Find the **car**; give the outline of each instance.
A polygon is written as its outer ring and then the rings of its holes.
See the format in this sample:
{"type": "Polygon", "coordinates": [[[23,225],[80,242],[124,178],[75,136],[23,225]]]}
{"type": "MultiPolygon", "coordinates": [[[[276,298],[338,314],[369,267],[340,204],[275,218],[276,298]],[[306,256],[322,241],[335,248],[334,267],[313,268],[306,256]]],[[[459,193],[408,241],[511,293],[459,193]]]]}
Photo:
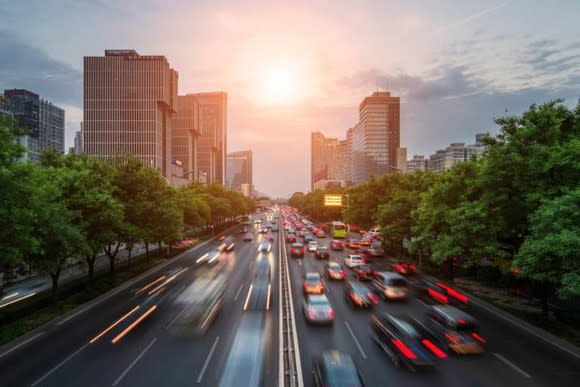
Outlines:
{"type": "Polygon", "coordinates": [[[244,310],[259,311],[268,310],[270,305],[271,297],[271,271],[269,262],[267,258],[262,258],[257,261],[255,265],[255,270],[254,277],[244,304],[244,310]]]}
{"type": "Polygon", "coordinates": [[[344,263],[347,267],[352,269],[354,267],[366,263],[360,255],[350,254],[344,259],[344,263]]]}
{"type": "Polygon", "coordinates": [[[256,219],[254,222],[256,225],[261,224],[262,220],[260,219],[256,219]]]}
{"type": "Polygon", "coordinates": [[[358,280],[371,280],[376,274],[377,273],[371,265],[367,264],[363,264],[353,267],[353,271],[355,276],[358,280]]]}
{"type": "Polygon", "coordinates": [[[371,336],[380,347],[391,359],[396,368],[404,366],[412,371],[416,371],[420,369],[428,369],[434,367],[439,359],[447,357],[446,353],[441,349],[423,324],[409,315],[394,315],[387,313],[378,316],[376,315],[371,316],[371,336]]]}
{"type": "Polygon", "coordinates": [[[269,233],[266,233],[265,238],[270,241],[274,241],[274,237],[272,233],[271,232],[267,232],[269,233]]]}
{"type": "Polygon", "coordinates": [[[259,252],[266,253],[271,251],[271,243],[268,241],[263,241],[259,244],[258,251],[259,252]]]}
{"type": "Polygon", "coordinates": [[[243,240],[246,241],[252,241],[253,239],[253,237],[251,233],[246,233],[244,236],[243,240]]]}
{"type": "Polygon", "coordinates": [[[248,228],[246,227],[242,227],[240,230],[240,234],[243,234],[248,233],[248,228]]]}
{"type": "Polygon", "coordinates": [[[304,245],[300,243],[293,243],[291,246],[290,251],[291,257],[304,257],[304,245]]]}
{"type": "Polygon", "coordinates": [[[310,241],[308,242],[308,246],[307,248],[309,252],[315,252],[317,250],[318,246],[318,242],[316,241],[310,241]]]}
{"type": "Polygon", "coordinates": [[[331,387],[347,386],[352,387],[364,387],[364,383],[350,355],[334,350],[324,352],[320,357],[315,357],[313,364],[313,373],[314,383],[316,387],[320,387],[324,386],[331,387]]]}
{"type": "Polygon", "coordinates": [[[300,237],[304,237],[307,233],[309,231],[305,228],[301,228],[299,231],[299,235],[300,237]]]}
{"type": "Polygon", "coordinates": [[[305,275],[305,279],[303,285],[303,290],[304,294],[322,294],[325,288],[324,284],[319,273],[315,272],[307,272],[305,275]]]}
{"type": "Polygon", "coordinates": [[[398,261],[400,262],[397,262],[392,265],[393,269],[393,270],[402,275],[403,275],[407,276],[416,274],[416,267],[415,265],[408,262],[402,261],[398,261]]]}
{"type": "Polygon", "coordinates": [[[224,237],[224,238],[221,242],[219,249],[221,252],[228,252],[234,250],[235,245],[234,240],[234,238],[230,236],[226,237],[224,237]]]}
{"type": "Polygon", "coordinates": [[[371,289],[365,285],[358,282],[352,281],[347,281],[345,284],[345,296],[347,300],[354,306],[361,308],[371,308],[378,303],[378,299],[371,289]]]}
{"type": "Polygon", "coordinates": [[[379,227],[374,227],[369,230],[369,235],[373,238],[375,238],[380,237],[381,233],[381,228],[379,227]]]}
{"type": "Polygon", "coordinates": [[[344,280],[346,276],[346,272],[339,263],[335,262],[328,262],[325,266],[324,273],[326,278],[330,279],[339,280],[344,280]]]}
{"type": "Polygon", "coordinates": [[[322,238],[326,238],[326,232],[322,230],[318,230],[315,235],[317,236],[315,237],[322,238]]]}
{"type": "Polygon", "coordinates": [[[456,354],[479,354],[484,352],[484,346],[487,342],[481,335],[478,330],[479,326],[477,322],[474,318],[463,311],[452,306],[444,305],[432,306],[427,313],[428,321],[427,326],[432,335],[448,350],[456,354]]]}
{"type": "Polygon", "coordinates": [[[305,317],[307,322],[311,324],[331,324],[334,322],[335,314],[332,308],[330,303],[325,295],[322,294],[318,295],[308,295],[306,299],[303,303],[303,309],[305,317]]]}
{"type": "Polygon", "coordinates": [[[318,259],[329,259],[330,255],[327,247],[323,246],[318,246],[315,252],[315,258],[318,259]]]}
{"type": "Polygon", "coordinates": [[[373,242],[368,250],[370,254],[374,257],[383,257],[385,252],[380,242],[373,242]]]}
{"type": "Polygon", "coordinates": [[[418,281],[414,286],[416,290],[417,297],[423,302],[431,305],[435,303],[440,304],[444,304],[446,305],[450,303],[450,301],[445,290],[437,285],[434,281],[424,278],[418,281]]]}
{"type": "Polygon", "coordinates": [[[355,238],[348,239],[346,246],[351,249],[356,249],[360,248],[360,242],[359,240],[355,238]]]}
{"type": "Polygon", "coordinates": [[[296,241],[296,235],[291,233],[289,234],[287,234],[286,239],[287,242],[290,243],[295,243],[296,241]]]}
{"type": "Polygon", "coordinates": [[[309,242],[314,241],[314,237],[312,235],[308,234],[303,237],[303,242],[304,244],[308,244],[309,242]]]}
{"type": "Polygon", "coordinates": [[[377,272],[372,281],[372,285],[375,290],[380,296],[382,298],[386,300],[407,300],[409,291],[407,280],[399,274],[391,272],[377,272]]]}
{"type": "Polygon", "coordinates": [[[261,227],[259,231],[259,233],[264,234],[266,234],[268,231],[269,230],[265,227],[261,227]]]}
{"type": "Polygon", "coordinates": [[[360,246],[364,246],[367,247],[371,246],[372,240],[371,238],[363,237],[360,241],[360,246]]]}
{"type": "Polygon", "coordinates": [[[330,249],[334,251],[343,251],[345,247],[345,246],[343,242],[338,240],[333,240],[330,244],[330,249]]]}

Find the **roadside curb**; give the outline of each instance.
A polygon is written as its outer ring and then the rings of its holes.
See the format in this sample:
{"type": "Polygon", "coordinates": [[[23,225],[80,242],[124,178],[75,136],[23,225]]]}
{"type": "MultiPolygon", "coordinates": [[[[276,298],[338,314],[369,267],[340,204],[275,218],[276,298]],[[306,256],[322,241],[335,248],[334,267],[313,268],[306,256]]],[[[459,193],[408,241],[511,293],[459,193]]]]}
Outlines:
{"type": "Polygon", "coordinates": [[[219,233],[207,240],[165,261],[143,273],[123,283],[116,287],[111,289],[97,297],[80,305],[63,315],[59,316],[32,330],[20,337],[0,347],[0,360],[14,350],[41,335],[51,327],[58,326],[75,316],[91,308],[112,297],[118,293],[132,286],[144,278],[156,272],[173,263],[184,256],[197,250],[218,239],[220,235],[226,233],[239,226],[237,224],[219,233]]]}
{"type": "MultiPolygon", "coordinates": [[[[474,306],[492,313],[498,316],[504,320],[534,336],[568,354],[580,360],[580,348],[541,328],[535,326],[493,305],[492,304],[477,297],[468,292],[462,290],[463,293],[469,295],[471,301],[474,306]]],[[[454,284],[450,284],[437,278],[427,275],[424,276],[453,286],[457,286],[454,284]]]]}

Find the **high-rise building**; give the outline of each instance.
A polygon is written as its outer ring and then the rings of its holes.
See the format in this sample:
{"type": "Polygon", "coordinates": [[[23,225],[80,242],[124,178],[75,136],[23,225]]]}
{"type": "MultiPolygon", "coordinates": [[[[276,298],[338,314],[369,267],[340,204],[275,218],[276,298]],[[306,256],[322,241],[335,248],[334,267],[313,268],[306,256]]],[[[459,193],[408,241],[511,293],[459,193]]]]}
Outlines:
{"type": "Polygon", "coordinates": [[[353,184],[352,173],[353,168],[352,167],[352,152],[353,132],[353,128],[349,128],[347,131],[346,136],[344,154],[344,166],[343,168],[346,185],[350,185],[353,184]]]}
{"type": "Polygon", "coordinates": [[[191,181],[198,181],[198,146],[200,133],[199,118],[199,103],[195,95],[191,94],[183,96],[178,96],[178,109],[177,113],[173,115],[172,132],[172,163],[182,167],[182,177],[191,181]]]}
{"type": "Polygon", "coordinates": [[[322,186],[315,184],[320,181],[339,181],[341,185],[344,185],[346,140],[339,140],[335,138],[326,138],[321,132],[311,132],[311,191],[322,186]]]}
{"type": "Polygon", "coordinates": [[[200,133],[198,147],[198,178],[201,183],[211,183],[216,182],[225,185],[226,173],[227,117],[227,93],[223,92],[207,92],[194,94],[199,104],[199,123],[200,133]]]}
{"type": "Polygon", "coordinates": [[[244,193],[247,196],[252,196],[253,184],[253,178],[252,151],[249,150],[228,153],[227,158],[227,175],[227,184],[228,188],[244,193]]]}
{"type": "Polygon", "coordinates": [[[396,171],[397,167],[397,150],[400,146],[400,98],[392,96],[390,92],[377,92],[363,100],[359,106],[359,121],[352,130],[352,139],[349,150],[351,162],[350,180],[355,184],[366,181],[372,176],[379,177],[389,172],[396,171]]]}
{"type": "Polygon", "coordinates": [[[397,158],[396,165],[397,171],[402,172],[406,172],[407,170],[407,148],[405,147],[400,147],[402,148],[397,148],[397,155],[396,160],[397,158]]]}
{"type": "Polygon", "coordinates": [[[431,155],[428,163],[430,171],[437,173],[448,170],[455,165],[483,154],[486,148],[482,141],[484,137],[489,134],[484,133],[480,133],[476,135],[476,143],[472,145],[465,145],[465,143],[452,143],[446,148],[437,150],[434,154],[431,155]]]}
{"type": "Polygon", "coordinates": [[[35,161],[39,160],[40,154],[44,149],[55,149],[64,153],[65,110],[59,107],[46,100],[42,99],[39,95],[24,89],[12,89],[4,91],[4,95],[8,101],[8,108],[16,120],[17,124],[26,130],[26,134],[20,136],[18,140],[21,145],[25,146],[28,150],[24,158],[28,160],[35,161]]]}
{"type": "Polygon", "coordinates": [[[312,132],[311,135],[311,190],[314,190],[314,185],[317,181],[327,179],[328,173],[325,154],[325,143],[326,137],[320,132],[312,132]]]}
{"type": "Polygon", "coordinates": [[[178,107],[177,91],[178,75],[171,67],[165,56],[155,55],[140,55],[134,50],[105,50],[105,56],[84,57],[83,134],[83,154],[111,160],[123,159],[130,156],[143,160],[144,164],[160,171],[168,179],[171,174],[172,130],[172,118],[178,107]]]}
{"type": "Polygon", "coordinates": [[[74,141],[74,145],[73,149],[74,153],[78,155],[82,154],[82,148],[83,150],[82,143],[82,131],[77,131],[75,134],[74,141]]]}
{"type": "Polygon", "coordinates": [[[428,160],[422,155],[414,155],[412,159],[407,161],[407,172],[411,173],[417,171],[423,171],[427,170],[428,164],[428,160]]]}

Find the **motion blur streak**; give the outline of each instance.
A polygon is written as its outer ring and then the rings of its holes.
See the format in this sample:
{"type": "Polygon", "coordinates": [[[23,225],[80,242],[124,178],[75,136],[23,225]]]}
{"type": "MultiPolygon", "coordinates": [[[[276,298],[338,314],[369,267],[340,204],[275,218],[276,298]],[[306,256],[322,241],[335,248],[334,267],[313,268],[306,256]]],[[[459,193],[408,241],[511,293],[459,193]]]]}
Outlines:
{"type": "Polygon", "coordinates": [[[447,357],[447,355],[440,349],[427,339],[423,339],[422,342],[434,355],[441,359],[447,357]]]}
{"type": "Polygon", "coordinates": [[[119,341],[137,325],[156,309],[157,307],[158,306],[154,305],[147,311],[135,321],[131,324],[128,327],[112,340],[112,343],[115,344],[119,341]]]}
{"type": "Polygon", "coordinates": [[[486,343],[486,340],[476,333],[474,332],[473,331],[472,336],[479,341],[484,344],[486,343]]]}
{"type": "Polygon", "coordinates": [[[34,296],[37,293],[35,292],[34,292],[30,294],[19,298],[11,301],[7,303],[0,306],[0,308],[2,308],[6,306],[10,305],[30,297],[34,296]]]}
{"type": "Polygon", "coordinates": [[[416,356],[402,341],[395,339],[391,341],[393,342],[393,344],[400,350],[403,355],[412,360],[417,358],[416,357],[416,356]]]}
{"type": "Polygon", "coordinates": [[[90,341],[91,344],[98,340],[101,337],[111,330],[129,316],[133,313],[138,309],[141,307],[137,306],[134,308],[122,317],[119,319],[106,329],[96,336],[91,340],[90,341]]]}
{"type": "Polygon", "coordinates": [[[205,259],[209,254],[210,253],[207,253],[203,255],[196,260],[196,263],[198,263],[205,259]]]}
{"type": "Polygon", "coordinates": [[[244,305],[244,310],[246,310],[248,305],[249,300],[252,292],[253,286],[253,284],[251,284],[249,289],[244,305]]]}
{"type": "Polygon", "coordinates": [[[468,297],[460,293],[454,289],[441,283],[437,283],[438,286],[444,289],[448,292],[448,295],[464,303],[468,303],[468,297]]]}
{"type": "Polygon", "coordinates": [[[161,276],[161,277],[142,288],[137,291],[136,294],[140,294],[142,292],[146,290],[155,284],[161,281],[166,278],[165,276],[161,276]]]}
{"type": "Polygon", "coordinates": [[[267,300],[266,310],[269,310],[271,294],[271,286],[269,283],[268,287],[267,300]]]}

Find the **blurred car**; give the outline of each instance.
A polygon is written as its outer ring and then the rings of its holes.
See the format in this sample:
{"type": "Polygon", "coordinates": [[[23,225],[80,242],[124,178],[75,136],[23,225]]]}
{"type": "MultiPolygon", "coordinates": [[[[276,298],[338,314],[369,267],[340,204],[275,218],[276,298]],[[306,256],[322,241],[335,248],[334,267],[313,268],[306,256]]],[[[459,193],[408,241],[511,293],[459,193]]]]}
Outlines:
{"type": "Polygon", "coordinates": [[[266,232],[265,238],[270,241],[273,241],[274,239],[274,237],[272,233],[268,232],[267,234],[266,232]]]}
{"type": "Polygon", "coordinates": [[[315,272],[307,272],[305,275],[305,279],[303,285],[303,290],[304,294],[322,294],[325,287],[323,282],[319,273],[315,272]]]}
{"type": "Polygon", "coordinates": [[[435,303],[444,304],[449,304],[450,302],[446,292],[443,288],[439,287],[435,282],[428,279],[423,278],[417,282],[414,286],[416,290],[417,296],[420,300],[426,303],[431,304],[435,303]]]}
{"type": "Polygon", "coordinates": [[[244,236],[243,240],[246,241],[252,241],[253,239],[253,237],[251,233],[246,233],[244,236]]]}
{"type": "Polygon", "coordinates": [[[355,276],[358,280],[369,280],[369,281],[375,276],[377,272],[371,265],[367,264],[362,264],[357,266],[353,267],[353,271],[355,276]]]}
{"type": "Polygon", "coordinates": [[[248,292],[244,306],[244,310],[259,311],[268,310],[270,305],[271,293],[271,276],[270,265],[267,259],[264,258],[256,261],[254,277],[248,292]]]}
{"type": "Polygon", "coordinates": [[[360,250],[356,253],[366,262],[369,262],[373,260],[374,257],[373,256],[369,251],[367,248],[365,248],[360,250]]]}
{"type": "Polygon", "coordinates": [[[314,254],[316,259],[329,259],[330,255],[327,247],[323,246],[318,246],[316,249],[315,254],[314,254]]]}
{"type": "Polygon", "coordinates": [[[384,256],[384,250],[382,247],[380,242],[373,242],[368,250],[370,254],[374,257],[380,257],[384,256]]]}
{"type": "Polygon", "coordinates": [[[457,354],[479,354],[483,352],[486,341],[478,331],[479,326],[477,322],[474,318],[463,311],[452,306],[442,305],[433,306],[427,314],[428,318],[428,328],[433,336],[447,349],[457,354]]]}
{"type": "Polygon", "coordinates": [[[325,324],[332,324],[335,318],[335,314],[326,296],[322,294],[320,295],[308,295],[306,299],[303,303],[303,309],[305,317],[308,323],[325,324]]]}
{"type": "Polygon", "coordinates": [[[378,303],[378,298],[373,293],[371,289],[365,285],[357,282],[351,281],[347,281],[345,285],[345,296],[348,301],[350,301],[352,305],[362,308],[368,308],[372,307],[378,303]]]}
{"type": "Polygon", "coordinates": [[[370,237],[363,237],[360,241],[360,246],[364,246],[367,247],[371,246],[372,240],[370,237]]]}
{"type": "Polygon", "coordinates": [[[468,296],[445,284],[441,282],[436,282],[437,286],[445,291],[448,298],[450,304],[457,307],[463,308],[467,306],[469,300],[468,296]]]}
{"type": "Polygon", "coordinates": [[[287,234],[286,238],[286,242],[291,243],[295,243],[296,241],[296,236],[297,235],[289,233],[291,234],[287,234]]]}
{"type": "Polygon", "coordinates": [[[326,238],[326,232],[322,230],[318,230],[315,235],[317,236],[315,237],[322,238],[326,238]]]}
{"type": "Polygon", "coordinates": [[[233,237],[229,236],[223,239],[218,249],[222,252],[228,252],[233,250],[235,246],[234,240],[233,237]]]}
{"type": "Polygon", "coordinates": [[[362,379],[350,355],[334,350],[324,352],[320,357],[315,357],[313,364],[313,376],[315,386],[320,387],[324,386],[331,387],[365,387],[362,379]]]}
{"type": "Polygon", "coordinates": [[[326,278],[330,279],[339,280],[344,280],[346,276],[346,271],[342,268],[340,264],[336,262],[330,262],[325,265],[324,273],[326,277],[326,278]]]}
{"type": "Polygon", "coordinates": [[[305,244],[309,244],[309,242],[314,241],[314,237],[312,235],[308,234],[303,237],[303,243],[305,244]]]}
{"type": "Polygon", "coordinates": [[[307,233],[309,231],[305,228],[301,228],[299,231],[299,235],[300,237],[304,237],[307,233]]]}
{"type": "Polygon", "coordinates": [[[316,241],[310,241],[308,242],[308,246],[307,248],[309,252],[315,252],[317,250],[318,246],[318,242],[316,241]]]}
{"type": "Polygon", "coordinates": [[[416,274],[416,267],[415,265],[408,262],[402,261],[394,263],[393,266],[393,270],[402,275],[403,275],[407,276],[416,274]]]}
{"type": "Polygon", "coordinates": [[[242,227],[240,230],[240,234],[244,234],[248,232],[248,228],[246,227],[242,227]]]}
{"type": "Polygon", "coordinates": [[[261,222],[261,219],[257,219],[253,222],[257,225],[257,224],[261,224],[262,220],[261,222]]]}
{"type": "Polygon", "coordinates": [[[260,227],[259,233],[264,234],[268,232],[268,229],[266,227],[262,227],[261,229],[260,227]]]}
{"type": "Polygon", "coordinates": [[[397,368],[404,366],[413,372],[419,369],[431,368],[436,365],[437,359],[441,359],[446,357],[445,352],[434,343],[428,330],[417,320],[407,315],[400,315],[396,316],[386,313],[377,317],[376,315],[371,316],[371,335],[376,342],[387,354],[397,368]]]}
{"type": "Polygon", "coordinates": [[[360,248],[360,242],[359,240],[355,238],[352,238],[347,240],[346,246],[351,249],[356,249],[360,248]]]}
{"type": "Polygon", "coordinates": [[[343,251],[345,247],[344,243],[341,241],[337,240],[333,240],[330,244],[330,249],[336,251],[343,251]]]}
{"type": "Polygon", "coordinates": [[[407,300],[408,296],[408,283],[406,279],[397,273],[387,272],[377,272],[372,281],[372,286],[381,297],[386,300],[407,300]]]}
{"type": "Polygon", "coordinates": [[[266,253],[271,251],[271,243],[268,241],[263,241],[259,244],[258,248],[258,252],[266,253]]]}
{"type": "Polygon", "coordinates": [[[366,263],[360,255],[350,254],[344,259],[344,262],[347,267],[352,269],[354,267],[366,263]]]}
{"type": "Polygon", "coordinates": [[[291,257],[304,257],[305,249],[304,250],[304,245],[300,243],[293,243],[291,246],[290,251],[291,257]]]}

